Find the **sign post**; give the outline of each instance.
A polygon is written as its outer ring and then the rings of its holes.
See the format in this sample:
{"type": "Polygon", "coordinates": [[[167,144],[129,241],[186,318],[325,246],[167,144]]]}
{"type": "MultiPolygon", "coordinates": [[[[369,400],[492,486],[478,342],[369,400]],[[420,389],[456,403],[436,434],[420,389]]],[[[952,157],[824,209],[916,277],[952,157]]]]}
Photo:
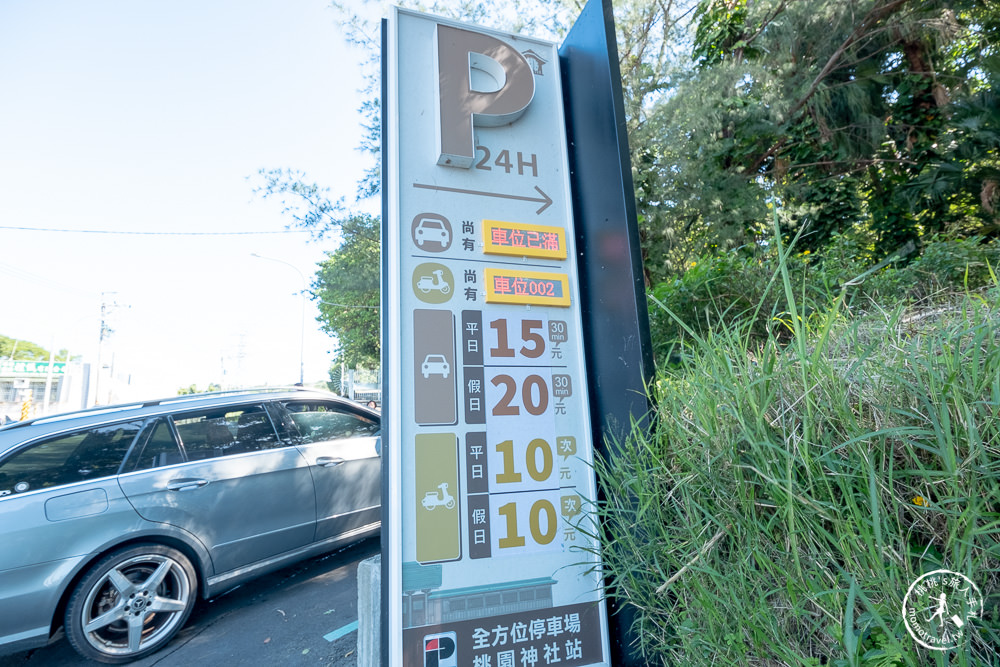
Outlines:
{"type": "Polygon", "coordinates": [[[388,26],[385,87],[384,344],[386,378],[383,523],[384,664],[408,666],[610,665],[597,525],[591,510],[597,494],[592,466],[594,451],[574,218],[559,55],[556,44],[472,27],[394,7],[388,26]]]}
{"type": "MultiPolygon", "coordinates": [[[[619,454],[614,445],[624,445],[631,428],[649,428],[650,406],[647,390],[653,378],[654,368],[622,90],[611,0],[592,0],[587,3],[559,50],[565,89],[565,108],[570,146],[570,160],[581,281],[593,438],[599,456],[611,458],[619,454]]],[[[635,647],[633,627],[634,607],[619,604],[620,597],[609,597],[611,661],[617,667],[634,667],[646,663],[635,647]]]]}

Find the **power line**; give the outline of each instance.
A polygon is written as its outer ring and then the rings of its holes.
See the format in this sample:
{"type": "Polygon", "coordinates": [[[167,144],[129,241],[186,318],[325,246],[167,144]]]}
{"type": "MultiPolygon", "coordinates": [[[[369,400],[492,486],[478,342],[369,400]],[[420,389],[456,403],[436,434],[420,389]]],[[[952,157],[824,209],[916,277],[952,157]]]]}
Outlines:
{"type": "Polygon", "coordinates": [[[272,231],[247,231],[225,232],[172,232],[148,231],[100,230],[43,228],[14,226],[0,226],[0,230],[29,231],[40,232],[120,235],[169,236],[236,236],[308,233],[308,230],[293,229],[272,231]]]}
{"type": "Polygon", "coordinates": [[[85,290],[47,278],[37,275],[11,265],[0,262],[0,274],[5,274],[23,280],[30,282],[34,282],[50,289],[75,292],[81,294],[95,297],[98,293],[85,290]]]}

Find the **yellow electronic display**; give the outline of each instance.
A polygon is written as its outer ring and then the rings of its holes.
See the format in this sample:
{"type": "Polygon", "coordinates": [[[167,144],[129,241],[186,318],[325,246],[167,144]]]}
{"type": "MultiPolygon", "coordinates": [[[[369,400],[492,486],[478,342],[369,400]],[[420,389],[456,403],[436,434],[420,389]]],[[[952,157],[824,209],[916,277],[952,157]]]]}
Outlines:
{"type": "Polygon", "coordinates": [[[482,225],[484,240],[484,253],[491,254],[549,259],[566,259],[567,253],[565,230],[558,227],[483,219],[482,225]]]}
{"type": "Polygon", "coordinates": [[[514,270],[502,268],[485,268],[487,294],[486,299],[487,303],[545,305],[567,307],[571,305],[568,276],[564,274],[514,270]]]}

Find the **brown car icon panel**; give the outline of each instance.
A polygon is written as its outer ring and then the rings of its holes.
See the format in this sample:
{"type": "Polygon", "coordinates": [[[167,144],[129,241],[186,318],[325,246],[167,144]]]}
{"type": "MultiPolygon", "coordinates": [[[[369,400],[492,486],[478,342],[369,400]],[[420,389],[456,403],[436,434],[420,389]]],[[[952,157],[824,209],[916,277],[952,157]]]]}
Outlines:
{"type": "Polygon", "coordinates": [[[414,217],[411,227],[411,234],[413,242],[420,248],[432,252],[442,252],[450,249],[453,237],[451,222],[443,216],[435,213],[421,213],[414,217]]]}

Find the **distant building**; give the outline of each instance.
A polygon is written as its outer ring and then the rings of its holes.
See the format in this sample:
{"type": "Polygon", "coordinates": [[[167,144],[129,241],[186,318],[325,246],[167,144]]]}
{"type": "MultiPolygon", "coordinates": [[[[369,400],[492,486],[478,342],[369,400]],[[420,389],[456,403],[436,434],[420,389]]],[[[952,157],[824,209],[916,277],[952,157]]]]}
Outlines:
{"type": "Polygon", "coordinates": [[[86,408],[89,381],[90,365],[77,362],[50,362],[0,359],[0,424],[7,419],[20,420],[25,402],[30,400],[27,418],[86,408]]]}

